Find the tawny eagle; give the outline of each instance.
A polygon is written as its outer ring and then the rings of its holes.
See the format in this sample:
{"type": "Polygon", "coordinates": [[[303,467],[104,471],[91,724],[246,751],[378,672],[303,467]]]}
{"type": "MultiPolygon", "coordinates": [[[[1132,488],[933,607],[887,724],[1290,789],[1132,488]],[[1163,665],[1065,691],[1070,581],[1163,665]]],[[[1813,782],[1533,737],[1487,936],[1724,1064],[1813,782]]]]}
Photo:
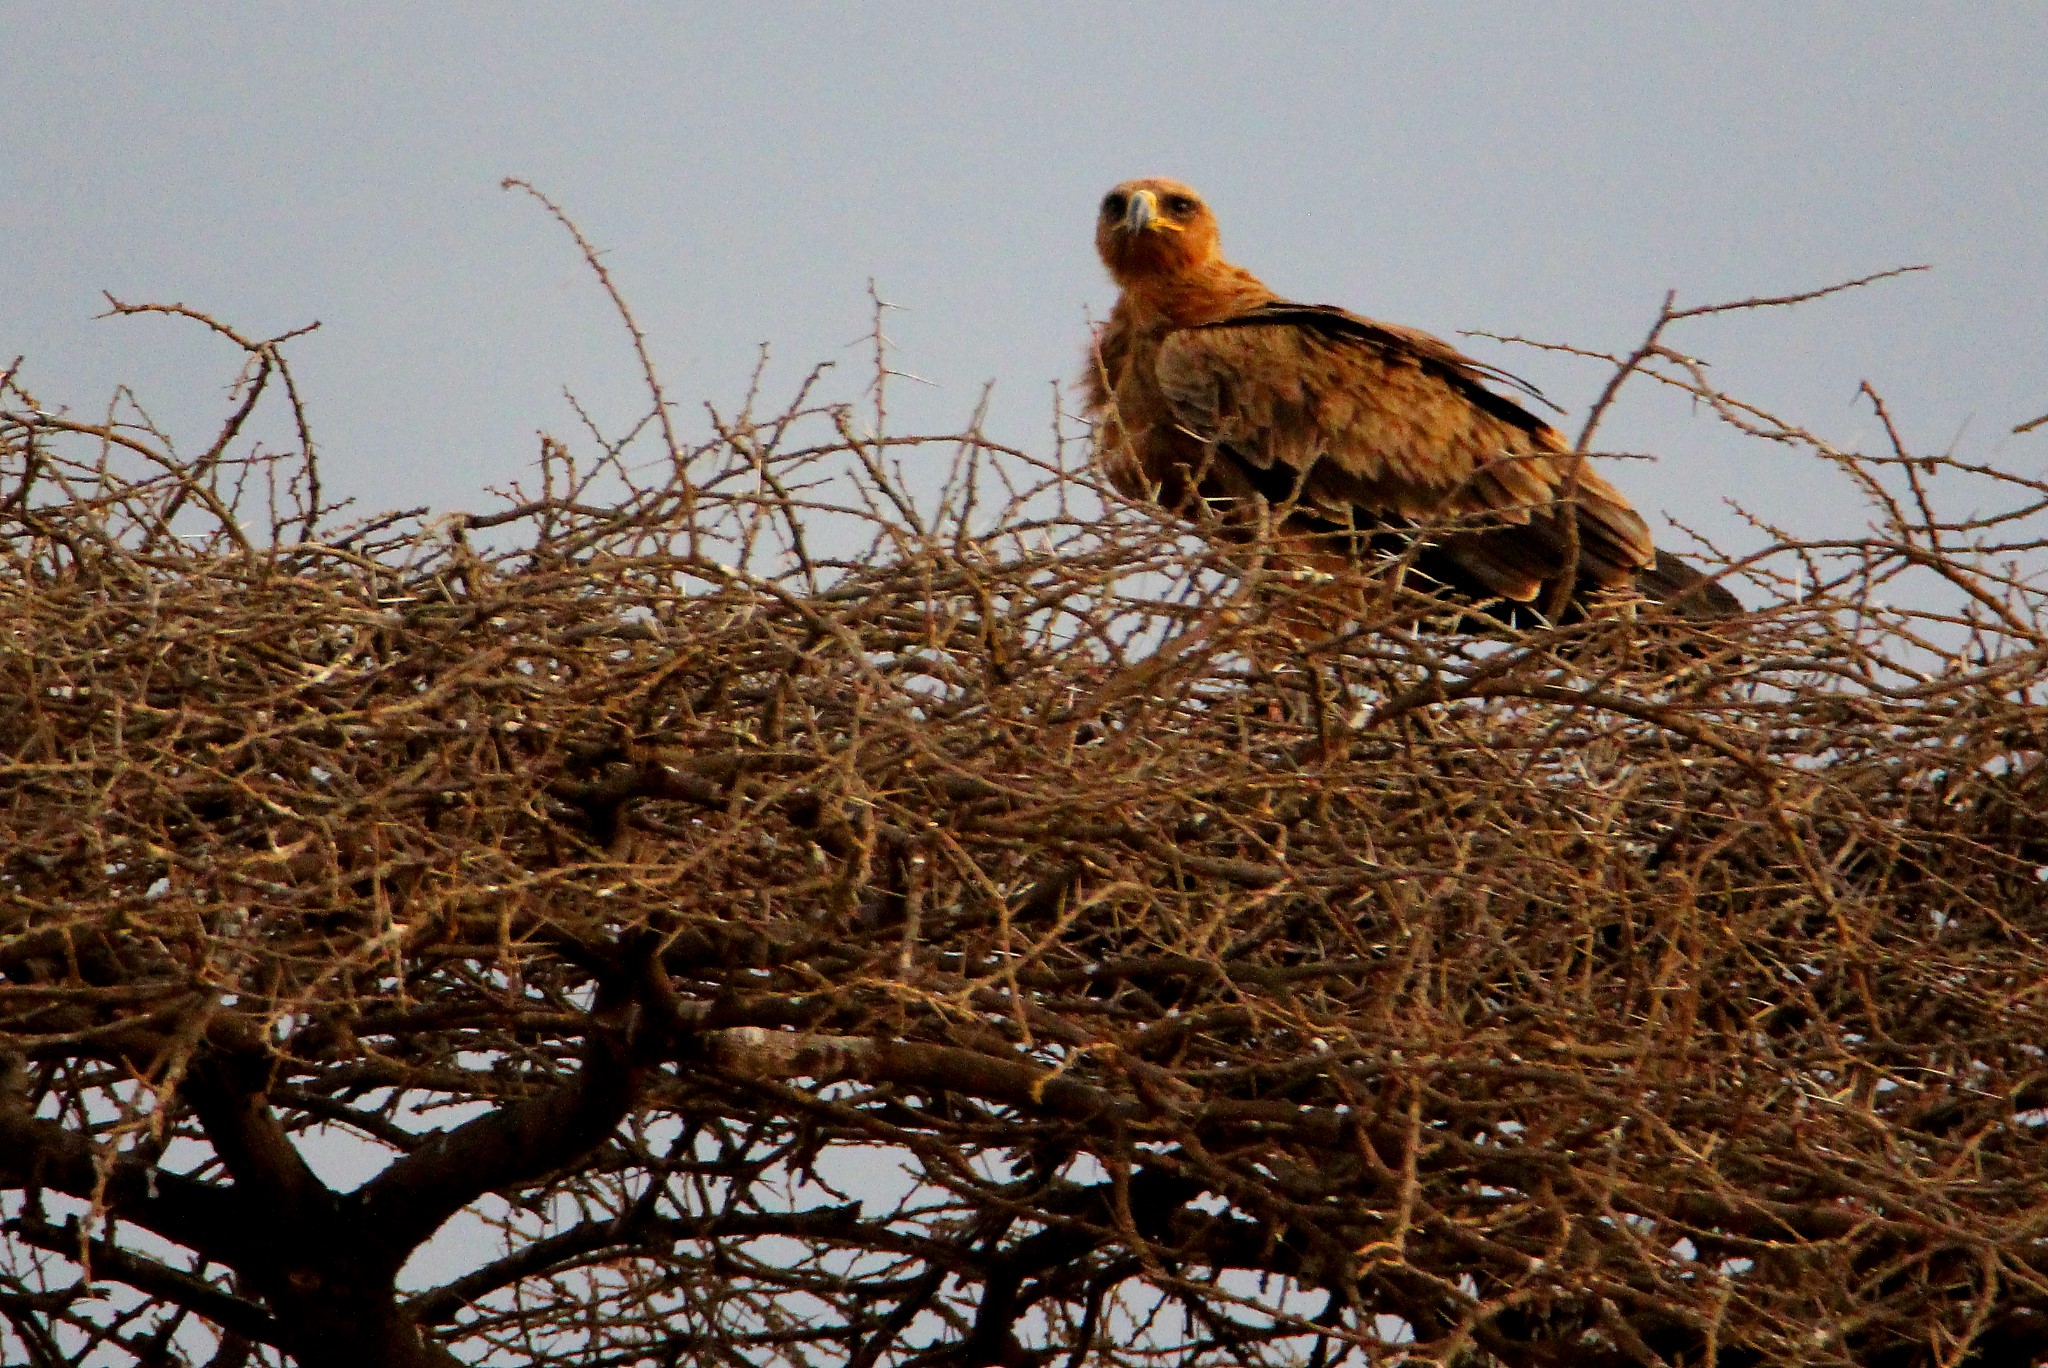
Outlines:
{"type": "Polygon", "coordinates": [[[1512,624],[1580,616],[1603,591],[1629,591],[1695,619],[1740,613],[1735,596],[1654,543],[1642,517],[1556,429],[1487,383],[1527,387],[1427,333],[1362,317],[1333,306],[1290,302],[1221,255],[1216,219],[1199,195],[1181,182],[1154,177],[1121,183],[1103,199],[1096,227],[1097,250],[1122,293],[1097,339],[1086,384],[1099,461],[1114,486],[1128,497],[1153,500],[1241,542],[1266,525],[1282,558],[1311,581],[1376,582],[1360,572],[1372,563],[1408,566],[1407,583],[1481,606],[1490,620],[1512,624]]]}

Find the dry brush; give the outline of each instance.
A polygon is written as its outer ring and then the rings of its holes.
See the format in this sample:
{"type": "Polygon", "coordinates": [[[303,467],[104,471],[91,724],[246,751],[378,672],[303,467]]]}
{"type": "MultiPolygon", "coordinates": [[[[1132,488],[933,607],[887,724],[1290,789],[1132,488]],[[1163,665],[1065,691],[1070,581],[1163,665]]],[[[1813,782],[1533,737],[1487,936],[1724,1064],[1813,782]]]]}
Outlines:
{"type": "Polygon", "coordinates": [[[249,358],[234,415],[200,455],[179,456],[136,410],[89,422],[45,413],[9,381],[0,434],[0,1339],[23,1362],[1003,1364],[2009,1364],[2048,1346],[2048,725],[2041,482],[1904,449],[1854,455],[1717,393],[1660,337],[1614,362],[1630,382],[1688,386],[1750,437],[1794,446],[1870,500],[1868,536],[1820,544],[1771,527],[1729,576],[1756,611],[1734,638],[1628,614],[1498,641],[1425,631],[1430,607],[1389,592],[1381,616],[1314,642],[1272,628],[1293,585],[1105,496],[1058,442],[1036,455],[965,433],[892,437],[874,412],[814,401],[720,417],[689,447],[660,395],[634,438],[577,455],[550,441],[530,482],[485,514],[349,521],[323,506],[312,449],[253,449],[244,424],[272,396],[297,413],[281,342],[229,335],[249,358]],[[451,1221],[468,1239],[415,1257],[451,1221]]]}

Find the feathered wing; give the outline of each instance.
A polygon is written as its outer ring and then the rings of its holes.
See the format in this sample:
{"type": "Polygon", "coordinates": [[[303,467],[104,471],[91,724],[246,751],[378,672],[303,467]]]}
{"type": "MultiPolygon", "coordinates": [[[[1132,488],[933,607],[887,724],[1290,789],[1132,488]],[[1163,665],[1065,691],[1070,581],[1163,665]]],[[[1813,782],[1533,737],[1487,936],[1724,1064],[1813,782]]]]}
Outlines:
{"type": "Polygon", "coordinates": [[[1247,486],[1277,505],[1292,505],[1299,530],[1354,532],[1451,524],[1433,541],[1457,575],[1489,594],[1528,604],[1564,574],[1593,587],[1626,584],[1660,561],[1646,526],[1620,493],[1569,451],[1561,434],[1483,382],[1517,383],[1427,334],[1375,322],[1331,307],[1276,303],[1168,334],[1157,353],[1156,377],[1175,425],[1202,443],[1226,486],[1247,486]]]}

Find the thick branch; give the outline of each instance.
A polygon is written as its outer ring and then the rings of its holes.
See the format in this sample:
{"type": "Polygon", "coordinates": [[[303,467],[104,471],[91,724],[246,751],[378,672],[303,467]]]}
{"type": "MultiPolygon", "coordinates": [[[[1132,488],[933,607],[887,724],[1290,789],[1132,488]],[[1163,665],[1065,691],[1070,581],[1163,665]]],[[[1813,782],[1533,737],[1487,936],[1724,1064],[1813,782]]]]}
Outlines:
{"type": "Polygon", "coordinates": [[[704,1042],[715,1065],[732,1073],[765,1081],[805,1077],[821,1082],[852,1079],[873,1083],[887,1082],[961,1094],[1029,1111],[1041,1111],[1080,1120],[1146,1121],[1152,1114],[1141,1104],[1030,1063],[997,1059],[979,1051],[878,1038],[765,1030],[756,1026],[705,1033],[704,1042]]]}
{"type": "MultiPolygon", "coordinates": [[[[189,1272],[177,1270],[97,1237],[84,1241],[95,1277],[105,1276],[187,1309],[223,1330],[261,1343],[280,1344],[276,1323],[264,1310],[189,1272]]],[[[23,1217],[7,1223],[6,1232],[33,1246],[75,1259],[81,1251],[81,1234],[75,1221],[59,1225],[23,1217]]]]}
{"type": "Polygon", "coordinates": [[[216,1152],[240,1191],[273,1223],[298,1229],[328,1221],[334,1209],[333,1194],[311,1169],[271,1107],[267,1096],[269,1060],[252,1050],[212,1050],[194,1063],[182,1087],[216,1152]]]}
{"type": "Polygon", "coordinates": [[[88,1203],[98,1197],[117,1217],[143,1227],[218,1262],[234,1265],[252,1249],[251,1220],[257,1214],[243,1193],[159,1170],[144,1160],[116,1156],[101,1172],[99,1154],[88,1139],[56,1122],[34,1117],[0,1104],[0,1186],[15,1188],[43,1186],[88,1203]]]}
{"type": "Polygon", "coordinates": [[[610,1135],[638,1097],[647,1046],[637,1029],[639,1007],[632,1004],[595,1014],[578,1071],[570,1080],[537,1096],[505,1105],[427,1141],[392,1164],[344,1202],[362,1220],[364,1234],[395,1267],[448,1218],[480,1196],[535,1179],[583,1156],[610,1135]]]}

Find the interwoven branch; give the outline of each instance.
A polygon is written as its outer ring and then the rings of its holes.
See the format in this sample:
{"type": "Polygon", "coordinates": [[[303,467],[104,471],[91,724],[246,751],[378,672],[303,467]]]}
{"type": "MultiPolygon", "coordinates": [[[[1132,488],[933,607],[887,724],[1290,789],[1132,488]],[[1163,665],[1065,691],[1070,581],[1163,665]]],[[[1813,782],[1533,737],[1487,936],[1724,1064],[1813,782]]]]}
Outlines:
{"type": "MultiPolygon", "coordinates": [[[[2028,1362],[2048,1322],[2047,643],[2040,576],[2048,484],[1904,449],[1851,454],[1721,395],[1730,429],[1801,447],[1871,502],[1866,537],[1814,543],[1772,526],[1731,577],[1756,613],[1723,636],[1629,610],[1511,640],[1429,632],[1430,606],[1389,592],[1383,616],[1322,642],[1283,631],[1292,584],[1115,501],[1056,451],[1033,456],[966,433],[891,437],[806,391],[785,413],[723,415],[703,446],[652,426],[660,460],[546,444],[532,481],[481,515],[346,522],[318,505],[308,443],[280,457],[233,431],[188,462],[134,414],[82,423],[0,394],[0,1305],[4,1342],[73,1363],[199,1354],[337,1362],[1103,1363],[1939,1364],[2028,1362]],[[471,1232],[464,1263],[400,1268],[451,1217],[471,1232]]],[[[1646,349],[1629,371],[1697,386],[1684,357],[1646,349]]],[[[285,368],[283,347],[231,333],[261,375],[285,368]]]]}

